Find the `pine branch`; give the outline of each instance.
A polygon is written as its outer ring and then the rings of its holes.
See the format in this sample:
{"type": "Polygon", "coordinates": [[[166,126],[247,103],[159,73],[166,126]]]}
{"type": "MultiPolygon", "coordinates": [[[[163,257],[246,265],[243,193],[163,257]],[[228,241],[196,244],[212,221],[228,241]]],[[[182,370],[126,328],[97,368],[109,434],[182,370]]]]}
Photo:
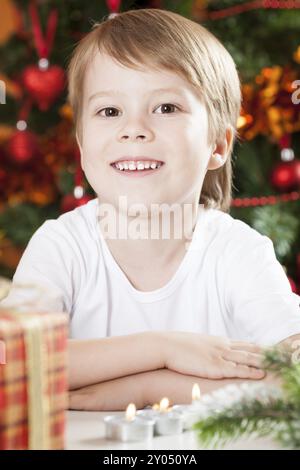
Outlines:
{"type": "Polygon", "coordinates": [[[265,350],[265,369],[280,376],[282,380],[282,385],[281,389],[259,384],[243,384],[239,387],[234,385],[225,387],[214,392],[205,400],[207,407],[202,419],[192,427],[197,433],[199,441],[202,445],[210,447],[223,446],[227,443],[243,436],[252,437],[262,437],[269,436],[283,446],[295,449],[300,448],[300,363],[293,360],[293,356],[289,347],[278,347],[265,350]]]}

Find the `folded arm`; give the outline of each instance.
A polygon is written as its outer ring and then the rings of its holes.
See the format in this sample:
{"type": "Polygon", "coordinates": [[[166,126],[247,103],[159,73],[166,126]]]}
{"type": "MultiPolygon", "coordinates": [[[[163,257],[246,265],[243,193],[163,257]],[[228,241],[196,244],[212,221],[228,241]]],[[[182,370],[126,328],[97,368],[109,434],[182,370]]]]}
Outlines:
{"type": "Polygon", "coordinates": [[[89,340],[82,340],[68,339],[68,381],[70,390],[76,389],[101,382],[145,371],[155,370],[165,367],[164,360],[165,355],[163,354],[164,343],[159,332],[151,331],[140,333],[89,340]]]}
{"type": "MultiPolygon", "coordinates": [[[[134,403],[137,409],[141,409],[148,405],[152,405],[159,402],[163,397],[168,397],[171,405],[178,404],[187,404],[191,403],[191,395],[193,384],[198,383],[202,394],[204,394],[229,384],[233,383],[238,384],[246,381],[243,379],[205,379],[195,376],[181,374],[168,369],[160,369],[160,370],[145,372],[104,382],[83,388],[79,390],[70,391],[68,408],[75,410],[104,411],[124,411],[129,403],[134,403]]],[[[260,381],[268,383],[280,383],[278,379],[272,374],[268,374],[260,381]]]]}
{"type": "MultiPolygon", "coordinates": [[[[247,379],[205,379],[197,376],[189,375],[185,375],[162,367],[161,369],[129,375],[125,377],[117,378],[69,392],[69,409],[82,410],[115,411],[125,410],[128,404],[132,402],[140,409],[158,402],[166,395],[169,399],[171,404],[180,403],[182,404],[191,402],[191,393],[193,384],[198,382],[202,394],[209,393],[216,389],[232,383],[237,384],[244,382],[247,379]]],[[[294,347],[300,347],[300,335],[297,334],[287,338],[278,344],[294,347]]],[[[261,381],[267,383],[271,383],[280,385],[280,379],[272,374],[268,373],[261,381]]]]}

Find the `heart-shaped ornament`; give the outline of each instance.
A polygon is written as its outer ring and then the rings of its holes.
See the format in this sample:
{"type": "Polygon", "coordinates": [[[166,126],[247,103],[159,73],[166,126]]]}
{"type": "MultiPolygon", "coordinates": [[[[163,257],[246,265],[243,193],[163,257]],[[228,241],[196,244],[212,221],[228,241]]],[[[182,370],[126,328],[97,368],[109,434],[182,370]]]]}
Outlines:
{"type": "Polygon", "coordinates": [[[65,86],[65,73],[63,69],[56,65],[49,66],[49,68],[45,70],[40,69],[37,65],[31,65],[26,67],[22,75],[22,79],[24,86],[41,111],[47,111],[53,103],[62,92],[65,86]]]}

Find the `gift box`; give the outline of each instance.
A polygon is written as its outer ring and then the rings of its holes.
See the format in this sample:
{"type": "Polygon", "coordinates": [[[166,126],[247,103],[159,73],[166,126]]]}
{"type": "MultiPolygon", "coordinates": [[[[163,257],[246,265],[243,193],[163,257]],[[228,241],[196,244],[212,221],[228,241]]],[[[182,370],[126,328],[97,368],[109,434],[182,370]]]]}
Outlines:
{"type": "Polygon", "coordinates": [[[65,449],[65,411],[67,407],[67,385],[66,370],[67,332],[68,318],[67,314],[60,312],[39,311],[34,302],[28,302],[24,310],[24,302],[21,309],[17,306],[3,306],[0,289],[0,434],[0,449],[38,449],[42,450],[65,449]]]}

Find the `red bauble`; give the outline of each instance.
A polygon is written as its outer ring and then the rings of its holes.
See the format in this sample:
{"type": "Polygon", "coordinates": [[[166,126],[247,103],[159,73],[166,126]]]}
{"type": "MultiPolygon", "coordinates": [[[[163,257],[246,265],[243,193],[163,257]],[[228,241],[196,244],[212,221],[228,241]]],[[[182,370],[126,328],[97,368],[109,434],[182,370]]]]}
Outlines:
{"type": "Polygon", "coordinates": [[[9,157],[15,162],[19,164],[26,163],[32,160],[38,151],[38,146],[37,139],[35,134],[27,130],[21,131],[17,130],[12,136],[9,140],[7,144],[6,150],[9,157]]]}
{"type": "Polygon", "coordinates": [[[47,111],[63,90],[65,86],[65,71],[60,67],[54,65],[45,70],[40,69],[38,66],[32,65],[26,67],[22,75],[22,81],[29,94],[36,103],[41,111],[47,111]]]}
{"type": "Polygon", "coordinates": [[[107,5],[110,12],[118,12],[120,8],[120,5],[121,1],[119,0],[106,0],[107,5]]]}
{"type": "Polygon", "coordinates": [[[271,177],[271,182],[274,187],[275,188],[280,191],[289,191],[300,187],[300,160],[295,159],[288,162],[281,162],[276,165],[272,172],[271,177]]]}
{"type": "Polygon", "coordinates": [[[75,198],[73,194],[69,194],[65,196],[64,196],[61,203],[60,208],[61,212],[67,212],[73,210],[78,207],[85,204],[92,199],[92,197],[88,195],[84,195],[80,198],[75,198]]]}

